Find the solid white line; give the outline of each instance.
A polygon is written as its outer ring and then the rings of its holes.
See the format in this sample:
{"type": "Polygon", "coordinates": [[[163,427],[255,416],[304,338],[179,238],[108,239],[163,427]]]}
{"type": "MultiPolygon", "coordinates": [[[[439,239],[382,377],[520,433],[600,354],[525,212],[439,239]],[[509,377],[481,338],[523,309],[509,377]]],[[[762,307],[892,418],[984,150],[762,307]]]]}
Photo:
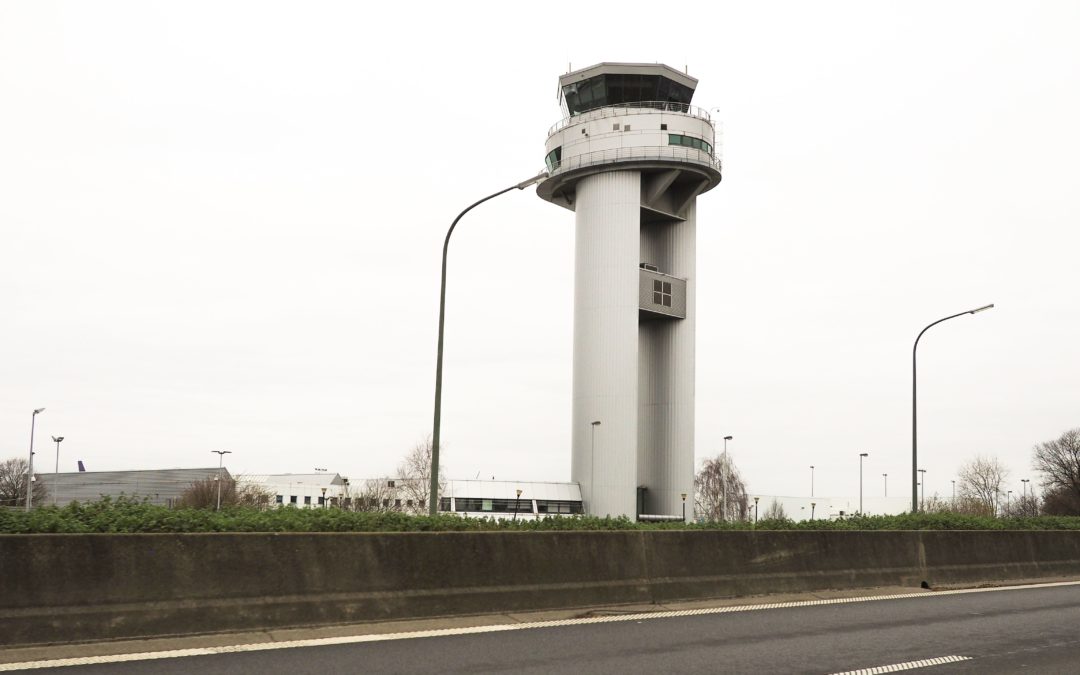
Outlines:
{"type": "Polygon", "coordinates": [[[953,655],[889,665],[843,672],[832,675],[877,675],[881,674],[934,666],[971,660],[971,657],[953,655]]]}
{"type": "MultiPolygon", "coordinates": [[[[955,595],[1074,586],[1080,585],[1080,581],[1039,584],[899,594],[771,603],[695,609],[648,612],[570,619],[379,634],[372,634],[237,645],[71,658],[0,664],[0,672],[84,665],[190,657],[195,656],[362,643],[475,634],[557,627],[733,613],[779,609],[918,598],[931,598],[955,595]]],[[[870,669],[856,672],[890,672],[894,671],[870,669]]],[[[898,666],[884,666],[895,670],[898,666]]]]}

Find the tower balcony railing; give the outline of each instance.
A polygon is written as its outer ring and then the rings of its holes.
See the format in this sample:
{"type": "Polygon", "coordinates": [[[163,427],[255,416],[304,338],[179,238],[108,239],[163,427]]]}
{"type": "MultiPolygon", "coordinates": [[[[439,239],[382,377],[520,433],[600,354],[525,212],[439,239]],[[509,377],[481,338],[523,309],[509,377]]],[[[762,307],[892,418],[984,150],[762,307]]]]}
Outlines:
{"type": "Polygon", "coordinates": [[[564,118],[549,128],[548,137],[573,123],[610,117],[621,116],[637,112],[652,112],[656,111],[673,112],[687,115],[711,122],[711,117],[705,109],[683,103],[664,101],[643,101],[602,106],[574,114],[564,118]]]}
{"type": "Polygon", "coordinates": [[[641,146],[607,149],[563,158],[557,161],[550,161],[548,168],[551,175],[577,169],[623,161],[643,161],[654,160],[687,162],[706,166],[721,172],[721,160],[704,151],[694,147],[670,146],[641,146]]]}

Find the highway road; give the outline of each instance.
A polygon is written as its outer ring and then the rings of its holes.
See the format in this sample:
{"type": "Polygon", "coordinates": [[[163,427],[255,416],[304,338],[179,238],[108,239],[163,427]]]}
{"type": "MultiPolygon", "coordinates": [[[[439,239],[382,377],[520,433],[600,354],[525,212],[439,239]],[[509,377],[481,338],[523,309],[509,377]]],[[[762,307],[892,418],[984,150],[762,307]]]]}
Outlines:
{"type": "Polygon", "coordinates": [[[151,660],[112,661],[48,668],[49,663],[0,664],[0,671],[32,667],[66,675],[302,673],[512,673],[516,675],[566,673],[846,673],[850,672],[1003,673],[1080,673],[1080,581],[1049,586],[911,594],[907,597],[856,598],[606,616],[577,620],[444,629],[437,631],[337,638],[311,643],[248,645],[236,652],[192,654],[157,653],[151,660]]]}

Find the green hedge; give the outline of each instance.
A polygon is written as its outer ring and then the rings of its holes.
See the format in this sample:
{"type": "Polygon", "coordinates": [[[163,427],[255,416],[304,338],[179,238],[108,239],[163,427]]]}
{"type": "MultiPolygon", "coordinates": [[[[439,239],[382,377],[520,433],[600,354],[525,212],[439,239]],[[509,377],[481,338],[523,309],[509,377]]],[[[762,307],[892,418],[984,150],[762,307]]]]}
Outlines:
{"type": "MultiPolygon", "coordinates": [[[[756,529],[752,523],[636,523],[626,518],[554,517],[538,520],[502,520],[467,518],[446,514],[433,517],[387,512],[353,512],[334,509],[299,509],[291,507],[263,510],[246,507],[231,507],[218,512],[200,509],[171,509],[134,500],[107,499],[83,504],[74,503],[62,508],[42,507],[29,512],[13,509],[0,509],[0,534],[56,533],[166,533],[189,532],[396,532],[419,531],[501,531],[677,529],[712,529],[743,530],[756,529]]],[[[762,520],[755,527],[760,530],[1080,530],[1080,517],[987,518],[952,514],[904,514],[895,516],[871,516],[797,522],[786,520],[762,520]]]]}

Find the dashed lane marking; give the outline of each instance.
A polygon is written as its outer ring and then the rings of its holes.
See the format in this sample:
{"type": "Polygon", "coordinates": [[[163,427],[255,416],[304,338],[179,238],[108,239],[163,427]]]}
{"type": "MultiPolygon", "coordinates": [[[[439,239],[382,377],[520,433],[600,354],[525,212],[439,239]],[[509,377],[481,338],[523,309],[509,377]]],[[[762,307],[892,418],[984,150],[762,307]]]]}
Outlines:
{"type": "MultiPolygon", "coordinates": [[[[756,604],[694,609],[647,612],[556,620],[379,634],[373,634],[184,649],[111,655],[68,658],[0,664],[0,672],[175,658],[308,647],[312,647],[502,632],[545,628],[722,614],[829,605],[839,605],[916,598],[933,598],[946,596],[1072,586],[1080,585],[1080,581],[1039,584],[898,594],[756,604]]],[[[883,673],[896,671],[869,669],[857,673],[883,673]]],[[[896,666],[883,666],[900,670],[909,669],[896,666]]],[[[942,657],[963,659],[968,657],[942,657]]]]}
{"type": "Polygon", "coordinates": [[[971,657],[952,655],[883,666],[862,669],[842,672],[833,675],[878,675],[884,673],[890,673],[903,671],[971,660],[971,657]]]}

